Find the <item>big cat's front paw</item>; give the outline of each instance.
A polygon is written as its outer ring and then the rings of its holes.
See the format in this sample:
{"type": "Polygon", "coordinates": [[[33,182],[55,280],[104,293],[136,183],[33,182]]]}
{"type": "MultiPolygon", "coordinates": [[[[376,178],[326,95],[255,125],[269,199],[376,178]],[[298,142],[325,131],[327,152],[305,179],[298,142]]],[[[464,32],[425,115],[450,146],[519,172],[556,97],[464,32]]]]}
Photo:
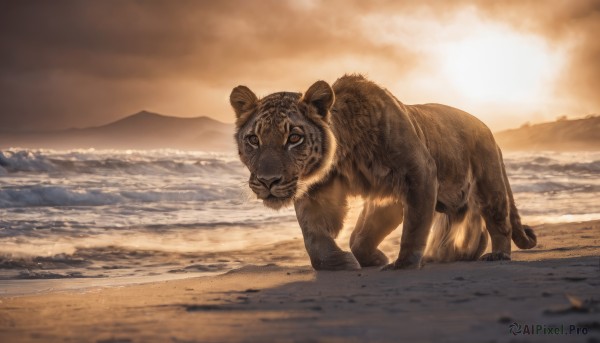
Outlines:
{"type": "Polygon", "coordinates": [[[369,254],[365,254],[353,253],[359,262],[362,267],[377,267],[384,266],[388,264],[389,260],[385,254],[381,251],[377,249],[369,254]]]}
{"type": "Polygon", "coordinates": [[[422,265],[421,263],[422,255],[418,254],[413,254],[406,257],[397,259],[394,263],[390,263],[381,269],[383,271],[391,270],[406,269],[420,269],[422,265]]]}
{"type": "Polygon", "coordinates": [[[331,253],[324,258],[320,259],[311,259],[312,266],[316,270],[327,270],[331,271],[348,270],[358,270],[362,268],[352,253],[348,252],[340,251],[336,251],[331,253]]]}
{"type": "Polygon", "coordinates": [[[510,254],[503,252],[491,252],[493,253],[488,253],[480,257],[481,262],[482,261],[509,261],[512,259],[511,258],[510,254]]]}
{"type": "Polygon", "coordinates": [[[383,271],[393,270],[406,269],[420,269],[422,264],[418,263],[401,263],[395,262],[387,265],[380,269],[383,271]]]}

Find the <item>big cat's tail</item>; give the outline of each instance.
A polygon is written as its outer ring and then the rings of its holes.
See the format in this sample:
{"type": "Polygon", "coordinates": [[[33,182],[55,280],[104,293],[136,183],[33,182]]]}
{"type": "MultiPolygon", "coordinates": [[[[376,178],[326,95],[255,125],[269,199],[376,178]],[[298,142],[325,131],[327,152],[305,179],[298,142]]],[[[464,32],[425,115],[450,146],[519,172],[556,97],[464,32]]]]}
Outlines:
{"type": "Polygon", "coordinates": [[[513,226],[512,238],[515,243],[519,248],[524,249],[530,249],[536,246],[537,242],[537,238],[533,229],[527,225],[523,225],[519,230],[515,230],[515,227],[513,226]]]}
{"type": "Polygon", "coordinates": [[[510,222],[512,229],[512,239],[517,246],[522,249],[530,249],[536,246],[537,242],[537,238],[533,229],[527,225],[522,224],[516,207],[512,198],[512,194],[510,194],[511,207],[510,216],[510,222]]]}
{"type": "Polygon", "coordinates": [[[530,249],[536,246],[537,242],[537,238],[532,228],[527,225],[522,225],[520,217],[513,196],[511,188],[507,176],[504,165],[502,165],[502,171],[510,203],[510,213],[509,217],[512,230],[512,239],[517,246],[522,249],[530,249]]]}

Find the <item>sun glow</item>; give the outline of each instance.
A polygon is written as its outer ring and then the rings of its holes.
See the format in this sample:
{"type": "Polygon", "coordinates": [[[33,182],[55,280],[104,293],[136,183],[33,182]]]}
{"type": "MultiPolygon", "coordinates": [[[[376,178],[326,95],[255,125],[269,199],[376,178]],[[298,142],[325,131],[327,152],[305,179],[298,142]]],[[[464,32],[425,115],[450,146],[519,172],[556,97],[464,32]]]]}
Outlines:
{"type": "Polygon", "coordinates": [[[364,72],[368,65],[367,75],[386,85],[405,102],[409,104],[433,102],[442,103],[460,108],[477,116],[495,130],[508,128],[532,119],[536,120],[559,113],[565,108],[565,98],[556,94],[561,88],[559,81],[563,77],[570,52],[570,46],[559,45],[543,36],[502,23],[484,19],[475,9],[466,9],[451,16],[436,18],[425,12],[415,16],[397,15],[375,15],[365,16],[362,21],[365,32],[369,32],[374,43],[402,56],[410,56],[404,60],[395,60],[396,66],[374,63],[364,59],[354,66],[345,66],[345,70],[357,70],[364,72]]]}
{"type": "Polygon", "coordinates": [[[444,45],[441,51],[441,64],[443,72],[456,92],[469,101],[482,103],[507,102],[519,104],[536,102],[549,96],[560,65],[560,57],[549,49],[543,40],[534,36],[522,35],[508,29],[500,27],[489,26],[470,34],[459,40],[444,45]]]}

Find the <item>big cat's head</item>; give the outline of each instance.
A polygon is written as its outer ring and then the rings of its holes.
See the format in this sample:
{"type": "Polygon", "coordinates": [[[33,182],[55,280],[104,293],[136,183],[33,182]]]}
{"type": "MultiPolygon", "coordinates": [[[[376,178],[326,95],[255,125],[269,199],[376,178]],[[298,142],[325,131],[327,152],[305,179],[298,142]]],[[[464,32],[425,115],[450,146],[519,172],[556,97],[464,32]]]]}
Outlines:
{"type": "Polygon", "coordinates": [[[326,82],[318,81],[309,88],[303,97],[300,93],[280,92],[272,94],[260,99],[246,86],[235,87],[229,97],[237,119],[235,136],[241,161],[246,165],[250,172],[249,187],[266,206],[277,209],[290,204],[296,199],[301,198],[311,185],[323,178],[331,167],[336,145],[335,139],[329,124],[329,112],[334,102],[334,92],[326,82]]]}

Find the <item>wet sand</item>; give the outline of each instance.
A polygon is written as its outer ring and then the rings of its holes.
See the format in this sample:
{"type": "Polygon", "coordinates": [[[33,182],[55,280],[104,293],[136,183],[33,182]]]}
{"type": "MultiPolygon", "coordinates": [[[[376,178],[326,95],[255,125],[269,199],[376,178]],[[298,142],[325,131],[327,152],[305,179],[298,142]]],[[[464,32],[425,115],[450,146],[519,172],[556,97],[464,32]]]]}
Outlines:
{"type": "MultiPolygon", "coordinates": [[[[219,276],[192,278],[133,285],[60,290],[33,295],[0,297],[0,342],[343,342],[394,342],[403,341],[478,342],[600,342],[600,221],[544,225],[535,227],[540,245],[529,251],[514,250],[512,262],[467,262],[427,265],[421,270],[380,272],[376,267],[352,272],[315,272],[309,266],[251,265],[219,276]]],[[[285,250],[303,243],[293,241],[273,247],[272,255],[287,255],[285,250]]]]}

